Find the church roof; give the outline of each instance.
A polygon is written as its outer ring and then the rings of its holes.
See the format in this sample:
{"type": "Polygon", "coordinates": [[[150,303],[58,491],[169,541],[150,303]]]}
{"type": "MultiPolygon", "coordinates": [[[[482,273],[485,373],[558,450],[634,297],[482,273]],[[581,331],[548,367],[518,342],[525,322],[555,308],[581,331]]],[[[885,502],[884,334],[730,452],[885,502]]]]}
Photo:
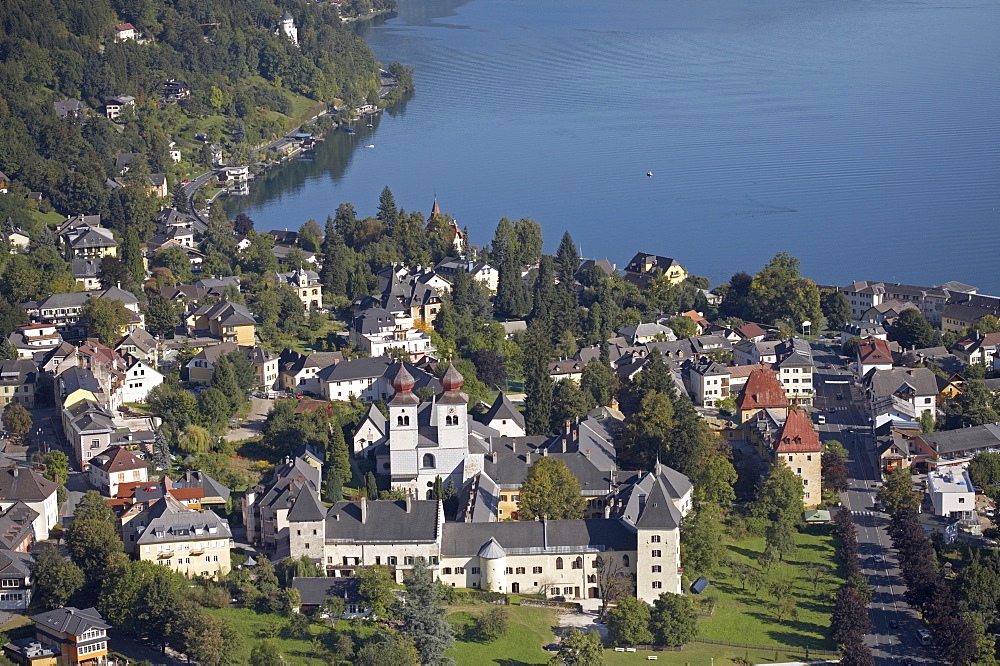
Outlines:
{"type": "Polygon", "coordinates": [[[524,416],[514,405],[505,393],[500,392],[490,409],[486,414],[483,421],[488,425],[497,420],[513,420],[522,430],[525,426],[524,416]]]}
{"type": "Polygon", "coordinates": [[[787,407],[788,403],[786,393],[774,371],[765,367],[754,369],[750,374],[738,400],[738,407],[742,410],[756,409],[770,407],[787,407]]]}

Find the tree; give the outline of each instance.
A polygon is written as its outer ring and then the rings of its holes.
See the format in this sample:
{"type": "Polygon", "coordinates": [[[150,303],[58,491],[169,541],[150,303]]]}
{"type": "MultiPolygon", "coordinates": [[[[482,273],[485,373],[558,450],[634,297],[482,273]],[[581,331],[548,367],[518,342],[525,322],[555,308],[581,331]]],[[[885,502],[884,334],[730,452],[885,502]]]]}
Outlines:
{"type": "Polygon", "coordinates": [[[934,432],[936,427],[936,423],[934,415],[931,411],[922,411],[919,420],[921,428],[921,432],[925,434],[934,432]]]}
{"type": "Polygon", "coordinates": [[[836,451],[825,451],[822,455],[821,462],[822,484],[823,489],[827,489],[839,493],[848,490],[848,480],[846,464],[844,459],[840,452],[836,451]]]}
{"type": "Polygon", "coordinates": [[[874,666],[875,662],[871,651],[864,643],[862,638],[857,636],[852,636],[848,642],[844,644],[840,662],[841,666],[874,666]]]}
{"type": "Polygon", "coordinates": [[[393,195],[389,187],[385,186],[379,198],[378,212],[376,218],[384,224],[391,235],[399,221],[399,212],[393,195]]]}
{"type": "Polygon", "coordinates": [[[174,245],[164,249],[157,250],[152,259],[151,265],[155,267],[167,268],[177,281],[183,283],[187,283],[191,281],[193,277],[191,267],[190,259],[181,247],[174,245]]]}
{"type": "Polygon", "coordinates": [[[695,481],[695,495],[699,502],[714,502],[721,506],[727,506],[732,504],[736,498],[734,487],[738,479],[738,474],[729,457],[730,453],[730,448],[715,437],[706,447],[695,481]]]}
{"type": "Polygon", "coordinates": [[[365,474],[365,492],[367,499],[372,500],[378,499],[378,493],[377,482],[373,473],[370,471],[365,474]]]}
{"type": "Polygon", "coordinates": [[[912,477],[909,469],[901,466],[896,468],[889,473],[883,486],[876,495],[876,500],[883,504],[889,514],[899,513],[905,506],[915,511],[920,505],[920,496],[912,490],[912,477]]]}
{"type": "MultiPolygon", "coordinates": [[[[202,421],[218,431],[225,426],[234,412],[231,402],[219,388],[210,387],[200,393],[198,400],[198,408],[202,416],[202,421]]],[[[200,448],[196,448],[187,452],[207,451],[207,442],[200,448]]],[[[185,428],[185,432],[194,425],[189,423],[185,428]]]]}
{"type": "Polygon", "coordinates": [[[480,640],[487,642],[493,641],[501,637],[506,634],[509,628],[509,613],[505,608],[499,607],[493,607],[482,613],[476,619],[476,632],[480,640]]]}
{"type": "Polygon", "coordinates": [[[67,455],[59,449],[54,449],[43,456],[43,463],[47,466],[44,474],[45,478],[59,483],[63,485],[68,477],[69,467],[69,460],[67,455]]]}
{"type": "Polygon", "coordinates": [[[522,339],[523,363],[525,374],[525,386],[527,398],[524,411],[526,431],[528,435],[542,435],[548,433],[551,423],[553,384],[549,371],[550,342],[548,336],[536,329],[529,328],[522,339]]]}
{"type": "Polygon", "coordinates": [[[613,380],[610,368],[598,358],[594,358],[585,366],[581,375],[580,388],[591,396],[593,403],[600,407],[609,405],[613,396],[613,380]]]}
{"type": "Polygon", "coordinates": [[[753,509],[753,515],[764,518],[771,522],[783,520],[792,525],[799,524],[804,509],[803,504],[803,488],[801,480],[793,473],[791,469],[782,463],[778,463],[772,466],[767,476],[759,487],[753,509]]]}
{"type": "Polygon", "coordinates": [[[572,474],[563,460],[542,455],[528,469],[525,480],[520,490],[520,498],[518,509],[520,520],[531,520],[537,517],[546,517],[552,520],[582,518],[586,500],[580,496],[581,488],[579,481],[572,474]]]}
{"type": "Polygon", "coordinates": [[[654,607],[651,612],[650,627],[656,644],[671,647],[683,646],[697,635],[697,616],[694,610],[692,601],[685,596],[664,592],[654,602],[654,607]]]}
{"type": "Polygon", "coordinates": [[[246,402],[246,393],[240,385],[231,362],[226,355],[222,355],[215,362],[210,386],[219,390],[229,400],[233,413],[246,402]]]}
{"type": "Polygon", "coordinates": [[[794,528],[787,520],[779,519],[768,524],[765,532],[766,548],[771,550],[775,554],[779,561],[784,561],[785,557],[790,557],[794,555],[796,548],[794,537],[794,528]]]}
{"type": "Polygon", "coordinates": [[[249,661],[250,666],[282,666],[284,661],[276,645],[271,640],[265,640],[257,643],[251,651],[249,661]]]}
{"type": "Polygon", "coordinates": [[[691,318],[684,316],[680,316],[669,319],[665,324],[671,328],[678,339],[685,339],[697,335],[697,325],[691,318]]]}
{"type": "Polygon", "coordinates": [[[824,291],[821,295],[820,303],[823,314],[827,321],[827,327],[831,330],[841,330],[851,320],[851,311],[850,304],[846,297],[843,293],[836,291],[824,291]]]}
{"type": "Polygon", "coordinates": [[[442,598],[440,585],[435,581],[424,557],[417,557],[409,574],[405,577],[406,593],[406,602],[400,614],[402,622],[401,631],[412,639],[418,651],[421,664],[436,664],[443,663],[442,654],[453,645],[454,633],[451,625],[446,618],[447,613],[441,602],[442,598]]]}
{"type": "Polygon", "coordinates": [[[549,666],[600,666],[604,663],[603,654],[603,648],[598,631],[583,632],[572,627],[565,635],[560,645],[559,652],[549,662],[549,666]]]}
{"type": "Polygon", "coordinates": [[[831,619],[831,626],[833,638],[840,644],[845,645],[853,638],[862,637],[872,629],[868,613],[867,605],[864,600],[854,589],[845,586],[839,589],[836,594],[834,608],[831,619]]]}
{"type": "Polygon", "coordinates": [[[323,488],[323,501],[329,503],[341,501],[343,498],[343,488],[341,479],[334,465],[328,463],[326,469],[326,475],[323,488]]]}
{"type": "Polygon", "coordinates": [[[939,341],[939,337],[921,312],[917,309],[905,309],[899,315],[887,331],[889,340],[898,342],[903,349],[920,348],[925,348],[937,345],[939,341]]]}
{"type": "Polygon", "coordinates": [[[4,338],[0,340],[0,360],[16,360],[20,357],[17,349],[8,339],[4,338]]]}
{"type": "MultiPolygon", "coordinates": [[[[178,445],[180,449],[186,453],[193,454],[206,452],[209,450],[211,442],[211,433],[206,429],[192,424],[187,426],[178,439],[178,445]]],[[[205,393],[210,392],[206,389],[205,393]]]]}
{"type": "Polygon", "coordinates": [[[96,337],[102,344],[110,346],[121,337],[125,327],[131,320],[132,314],[121,301],[110,298],[88,298],[81,309],[80,323],[84,328],[88,337],[96,337]]]}
{"type": "Polygon", "coordinates": [[[129,226],[124,234],[122,248],[122,257],[131,278],[131,283],[136,284],[141,284],[146,274],[146,270],[143,258],[143,252],[137,230],[134,226],[129,226]]]}
{"type": "Polygon", "coordinates": [[[392,618],[392,610],[396,602],[395,596],[392,591],[392,579],[386,567],[376,565],[361,568],[356,575],[360,578],[359,594],[365,605],[372,609],[371,616],[375,619],[384,621],[392,618]]]}
{"type": "Polygon", "coordinates": [[[145,311],[147,331],[158,336],[172,336],[179,322],[178,314],[171,301],[160,293],[154,293],[148,297],[145,311]]]}
{"type": "Polygon", "coordinates": [[[127,266],[123,260],[112,256],[107,256],[102,258],[99,265],[100,283],[102,289],[108,289],[112,287],[120,287],[123,285],[128,285],[132,280],[127,266]]]}
{"type": "Polygon", "coordinates": [[[972,624],[960,615],[945,615],[938,620],[933,628],[933,633],[942,655],[947,655],[949,662],[953,666],[968,666],[972,663],[977,651],[978,636],[972,624]]]}
{"type": "Polygon", "coordinates": [[[8,432],[16,437],[20,437],[30,432],[33,424],[30,414],[24,406],[19,403],[10,403],[4,408],[3,417],[4,426],[8,432]]]}
{"type": "Polygon", "coordinates": [[[784,252],[779,252],[754,278],[750,285],[748,297],[752,318],[756,320],[771,323],[780,320],[786,321],[797,330],[804,321],[817,321],[821,315],[819,292],[814,282],[799,276],[800,261],[784,252]]]}
{"type": "Polygon", "coordinates": [[[103,579],[107,572],[122,555],[123,545],[115,529],[115,519],[113,514],[96,491],[88,491],[81,499],[74,512],[74,519],[65,531],[65,540],[73,561],[84,573],[87,581],[95,583],[103,579]]]}
{"type": "Polygon", "coordinates": [[[1000,453],[990,452],[982,452],[973,457],[969,464],[968,471],[974,483],[983,487],[1000,484],[1000,453]]]}
{"type": "Polygon", "coordinates": [[[587,412],[595,406],[592,397],[589,393],[585,393],[575,381],[570,379],[564,379],[555,383],[553,390],[553,402],[551,414],[551,431],[558,431],[566,421],[574,422],[586,415],[587,412]]]}
{"type": "Polygon", "coordinates": [[[681,560],[686,573],[692,576],[708,575],[717,568],[726,550],[723,544],[724,531],[721,519],[721,512],[716,505],[706,503],[699,506],[681,522],[681,560]]]}
{"type": "Polygon", "coordinates": [[[36,589],[35,600],[43,610],[50,610],[64,606],[68,603],[70,599],[84,584],[84,574],[75,564],[63,558],[52,544],[44,543],[39,550],[33,573],[36,589]]]}
{"type": "Polygon", "coordinates": [[[605,615],[605,622],[608,628],[608,639],[614,646],[629,646],[652,643],[653,637],[649,629],[651,612],[649,605],[643,601],[631,596],[620,599],[615,608],[609,609],[605,615]]]}
{"type": "Polygon", "coordinates": [[[244,236],[248,235],[254,229],[254,221],[243,212],[237,214],[233,222],[233,230],[238,234],[244,236]]]}
{"type": "Polygon", "coordinates": [[[352,663],[356,666],[416,666],[421,663],[419,659],[419,654],[412,641],[407,637],[391,634],[377,634],[360,648],[357,652],[352,663]]]}
{"type": "Polygon", "coordinates": [[[861,341],[860,336],[850,336],[843,344],[841,350],[841,355],[849,358],[853,358],[857,356],[858,346],[861,341]]]}
{"type": "Polygon", "coordinates": [[[351,479],[351,470],[349,453],[347,445],[344,437],[343,430],[338,422],[334,421],[331,425],[331,434],[329,442],[327,455],[328,463],[334,467],[340,479],[351,479]]]}
{"type": "Polygon", "coordinates": [[[189,629],[186,637],[187,649],[186,654],[200,662],[205,666],[220,666],[227,663],[238,663],[236,659],[243,642],[243,637],[231,623],[221,619],[217,619],[205,614],[201,627],[189,629]]]}

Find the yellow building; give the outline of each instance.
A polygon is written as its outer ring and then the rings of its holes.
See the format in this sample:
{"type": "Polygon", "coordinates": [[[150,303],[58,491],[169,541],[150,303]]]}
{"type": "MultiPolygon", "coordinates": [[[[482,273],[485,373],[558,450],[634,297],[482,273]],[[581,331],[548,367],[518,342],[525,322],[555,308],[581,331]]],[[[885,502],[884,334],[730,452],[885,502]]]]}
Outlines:
{"type": "Polygon", "coordinates": [[[297,269],[297,270],[285,273],[277,273],[279,284],[285,284],[289,286],[295,291],[306,310],[322,308],[322,283],[317,272],[307,269],[297,269]]]}
{"type": "Polygon", "coordinates": [[[792,409],[775,437],[766,435],[762,439],[764,446],[763,454],[774,464],[785,464],[803,481],[803,501],[805,509],[814,509],[822,502],[821,469],[822,445],[807,413],[798,409],[792,409]]]}
{"type": "Polygon", "coordinates": [[[12,663],[36,666],[53,666],[98,665],[107,663],[108,649],[107,631],[110,627],[95,608],[78,609],[69,605],[31,617],[35,624],[35,636],[10,642],[3,646],[5,655],[12,663]]]}
{"type": "Polygon", "coordinates": [[[99,226],[81,226],[66,233],[63,237],[66,248],[66,256],[68,260],[80,258],[91,258],[116,257],[118,244],[115,240],[111,231],[99,226]]]}
{"type": "Polygon", "coordinates": [[[212,306],[206,306],[197,310],[192,314],[194,330],[207,330],[213,336],[219,338],[224,342],[233,342],[241,346],[253,346],[255,342],[255,320],[251,312],[244,306],[234,303],[222,302],[212,306]]]}
{"type": "Polygon", "coordinates": [[[228,523],[212,511],[193,511],[168,494],[151,506],[148,512],[148,521],[135,541],[138,558],[143,561],[151,561],[189,577],[198,576],[219,578],[231,570],[230,551],[233,545],[231,532],[228,523]]]}
{"type": "Polygon", "coordinates": [[[652,278],[658,273],[662,273],[668,280],[670,284],[679,284],[688,278],[688,272],[677,261],[671,258],[642,253],[637,253],[625,268],[626,280],[630,276],[634,278],[652,278]]]}
{"type": "Polygon", "coordinates": [[[23,360],[6,360],[0,361],[0,380],[2,403],[4,407],[11,403],[21,404],[27,409],[32,409],[34,405],[34,393],[37,374],[37,369],[33,361],[23,360]]]}

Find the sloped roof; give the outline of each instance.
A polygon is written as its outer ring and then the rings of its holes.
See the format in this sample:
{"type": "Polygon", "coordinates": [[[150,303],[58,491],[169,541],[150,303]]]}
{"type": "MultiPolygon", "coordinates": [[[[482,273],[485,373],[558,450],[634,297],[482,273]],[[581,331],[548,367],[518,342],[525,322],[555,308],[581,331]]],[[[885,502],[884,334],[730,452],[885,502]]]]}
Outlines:
{"type": "Polygon", "coordinates": [[[209,497],[220,497],[224,500],[228,500],[231,493],[230,489],[214,479],[204,472],[200,470],[188,470],[179,482],[175,482],[175,487],[182,488],[201,488],[204,492],[204,496],[209,497]]]}
{"type": "Polygon", "coordinates": [[[512,521],[497,522],[445,523],[441,543],[441,556],[446,557],[470,557],[478,555],[485,545],[494,539],[509,545],[501,549],[506,553],[513,554],[528,549],[541,553],[550,548],[553,554],[567,550],[603,547],[609,550],[628,551],[636,548],[636,536],[621,520],[585,519],[581,520],[512,521]]]}
{"type": "Polygon", "coordinates": [[[488,425],[498,419],[502,420],[506,419],[513,420],[522,430],[525,426],[524,416],[514,405],[505,393],[500,392],[490,409],[486,414],[483,421],[488,425]]]}
{"type": "Polygon", "coordinates": [[[503,548],[495,538],[491,537],[489,541],[484,544],[477,553],[478,556],[484,559],[498,559],[506,556],[506,553],[503,548]]]}
{"type": "Polygon", "coordinates": [[[290,522],[318,522],[324,519],[326,511],[322,504],[320,503],[317,490],[312,489],[306,486],[302,486],[299,491],[291,508],[288,512],[287,519],[290,522]]]}
{"type": "Polygon", "coordinates": [[[42,501],[56,492],[57,484],[44,478],[42,475],[30,468],[24,467],[11,467],[0,471],[0,500],[42,501]]]}
{"type": "Polygon", "coordinates": [[[112,446],[91,460],[91,465],[96,467],[108,473],[136,470],[143,469],[148,467],[148,463],[137,456],[122,446],[112,446]]]}
{"type": "Polygon", "coordinates": [[[409,513],[405,501],[362,501],[360,502],[337,501],[328,511],[326,517],[326,541],[338,542],[342,540],[358,543],[380,543],[433,542],[437,539],[438,519],[438,502],[434,500],[411,500],[409,513]],[[366,503],[367,518],[362,522],[362,502],[366,503]]]}
{"type": "Polygon", "coordinates": [[[748,377],[737,402],[739,409],[744,410],[773,407],[787,407],[788,403],[786,393],[774,371],[768,368],[760,367],[753,370],[748,377]]]}
{"type": "Polygon", "coordinates": [[[65,633],[75,636],[79,636],[91,629],[111,629],[110,625],[105,622],[98,611],[92,607],[80,610],[72,606],[68,606],[30,617],[36,624],[59,633],[65,633]]]}
{"type": "Polygon", "coordinates": [[[860,341],[857,346],[859,359],[862,364],[887,364],[891,365],[893,362],[892,354],[886,341],[878,338],[871,337],[860,341]]]}
{"type": "Polygon", "coordinates": [[[294,577],[291,586],[299,591],[302,604],[306,606],[320,606],[326,599],[337,597],[344,599],[347,604],[357,604],[362,601],[359,590],[361,582],[361,578],[354,576],[337,578],[323,577],[294,577]]]}
{"type": "Polygon", "coordinates": [[[8,550],[0,550],[0,577],[7,578],[25,578],[31,575],[35,562],[34,556],[28,553],[24,553],[8,550]]]}
{"type": "Polygon", "coordinates": [[[774,446],[774,450],[778,453],[809,452],[822,452],[822,446],[818,434],[814,429],[808,416],[803,410],[795,409],[789,412],[774,446]]]}

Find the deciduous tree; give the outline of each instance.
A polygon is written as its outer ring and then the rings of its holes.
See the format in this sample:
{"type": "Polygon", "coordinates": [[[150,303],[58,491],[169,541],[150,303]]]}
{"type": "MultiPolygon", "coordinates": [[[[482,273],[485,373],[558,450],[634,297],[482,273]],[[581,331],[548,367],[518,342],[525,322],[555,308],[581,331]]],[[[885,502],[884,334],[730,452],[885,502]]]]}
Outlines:
{"type": "Polygon", "coordinates": [[[656,644],[671,647],[682,646],[697,636],[697,616],[694,610],[692,602],[688,597],[666,592],[661,594],[654,602],[654,606],[651,612],[650,628],[656,644]]]}
{"type": "Polygon", "coordinates": [[[605,615],[605,621],[608,628],[608,639],[614,646],[628,646],[652,643],[653,637],[649,629],[651,611],[648,604],[634,597],[621,598],[616,607],[608,610],[605,615]]]}
{"type": "Polygon", "coordinates": [[[582,632],[572,627],[565,635],[561,643],[559,651],[549,662],[549,666],[600,666],[604,663],[603,654],[603,648],[600,637],[597,631],[582,632]]]}
{"type": "Polygon", "coordinates": [[[35,600],[43,610],[50,610],[64,606],[68,603],[70,599],[84,584],[84,576],[80,568],[60,555],[54,546],[49,543],[44,543],[39,549],[33,573],[36,586],[35,600]]]}
{"type": "Polygon", "coordinates": [[[520,498],[518,509],[520,520],[531,520],[537,517],[546,517],[552,520],[582,518],[586,500],[580,495],[581,489],[580,483],[570,471],[563,460],[547,456],[541,456],[528,469],[526,477],[520,490],[520,498]]]}
{"type": "Polygon", "coordinates": [[[360,578],[359,594],[365,605],[372,609],[371,615],[375,620],[386,621],[392,618],[393,612],[396,602],[395,596],[392,591],[392,579],[386,567],[376,565],[361,568],[356,575],[360,578]]]}
{"type": "Polygon", "coordinates": [[[95,298],[88,298],[81,309],[80,323],[84,328],[88,337],[95,337],[104,345],[111,345],[121,337],[126,326],[131,319],[132,314],[121,301],[110,298],[95,298]]]}
{"type": "Polygon", "coordinates": [[[4,408],[3,417],[4,426],[8,433],[17,437],[21,437],[31,431],[32,425],[32,420],[29,412],[19,403],[11,402],[4,408]]]}

